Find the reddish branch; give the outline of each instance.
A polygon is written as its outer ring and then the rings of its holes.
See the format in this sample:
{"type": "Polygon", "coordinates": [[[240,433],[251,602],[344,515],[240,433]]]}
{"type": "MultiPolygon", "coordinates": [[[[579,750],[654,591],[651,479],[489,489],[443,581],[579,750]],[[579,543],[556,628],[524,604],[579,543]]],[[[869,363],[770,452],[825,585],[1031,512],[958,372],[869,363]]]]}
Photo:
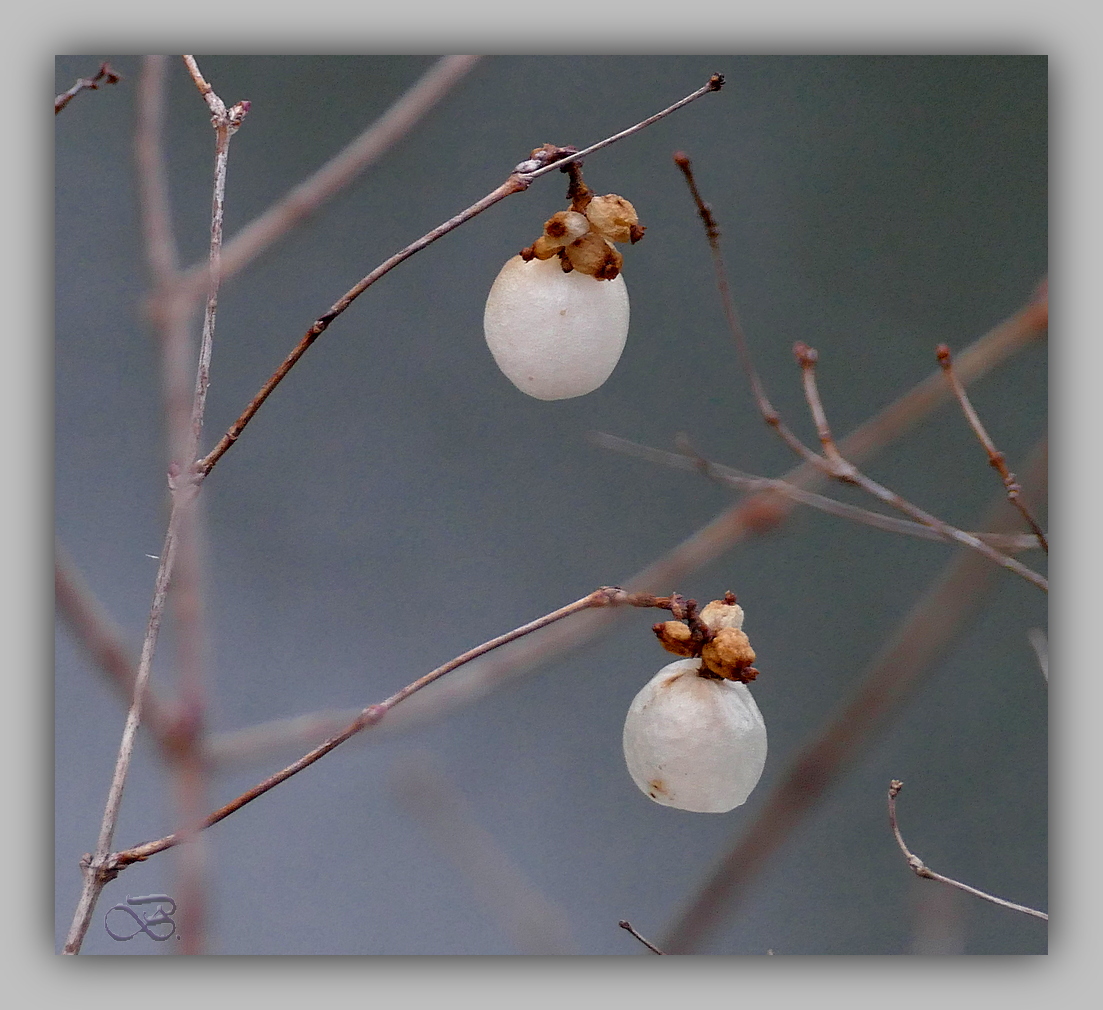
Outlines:
{"type": "Polygon", "coordinates": [[[714,215],[700,195],[688,157],[679,151],[673,158],[683,174],[704,226],[715,268],[716,280],[728,326],[736,345],[740,359],[750,382],[755,401],[764,420],[800,458],[829,477],[860,488],[933,530],[942,538],[971,548],[1044,590],[1048,590],[1048,582],[1044,577],[983,541],[952,526],[912,504],[868,477],[842,455],[833,438],[819,394],[815,378],[816,351],[799,340],[794,346],[794,353],[801,368],[805,396],[820,438],[822,455],[807,447],[783,422],[769,400],[753,362],[746,336],[739,321],[727,280],[720,242],[720,234],[714,215]]]}
{"type": "MultiPolygon", "coordinates": [[[[425,687],[449,673],[491,651],[561,620],[589,609],[616,606],[627,606],[664,609],[681,614],[690,602],[677,594],[661,597],[648,593],[630,593],[618,587],[603,587],[572,603],[468,651],[409,684],[383,701],[364,708],[349,726],[280,771],[259,783],[205,818],[201,827],[210,827],[308,767],[357,734],[380,723],[393,708],[425,687]]],[[[124,867],[179,844],[185,838],[179,832],[112,854],[104,864],[105,872],[112,878],[124,867]]]]}
{"type": "Polygon", "coordinates": [[[82,78],[77,80],[72,87],[55,98],[55,115],[65,108],[73,98],[77,94],[84,90],[98,90],[101,84],[114,84],[122,80],[121,76],[112,69],[107,62],[103,62],[96,75],[90,78],[82,78]]]}
{"type": "Polygon", "coordinates": [[[1015,476],[1007,467],[1004,454],[997,449],[972,405],[965,389],[954,371],[950,348],[945,344],[940,344],[936,350],[937,359],[958,402],[966,419],[988,456],[990,465],[999,473],[1005,487],[1009,501],[1020,513],[1048,555],[1048,542],[1040,526],[1021,500],[1022,489],[1015,476]]]}
{"type": "Polygon", "coordinates": [[[508,196],[524,191],[537,179],[631,135],[685,106],[704,95],[720,89],[724,83],[722,75],[714,74],[706,85],[671,106],[623,131],[580,151],[574,148],[548,145],[533,151],[529,159],[518,164],[503,183],[485,197],[398,252],[368,274],[316,320],[218,443],[196,466],[197,479],[203,479],[237,439],[267,398],[310,347],[347,308],[369,287],[405,260],[508,196]]]}
{"type": "MultiPolygon", "coordinates": [[[[864,672],[853,695],[795,755],[749,825],[738,836],[673,925],[660,945],[670,953],[692,953],[712,930],[737,908],[753,881],[815,804],[860,756],[876,734],[899,709],[924,678],[930,676],[955,639],[969,626],[993,586],[995,568],[974,551],[962,551],[945,567],[864,672]]],[[[1033,455],[1027,469],[1029,490],[1041,497],[1045,490],[1046,460],[1044,450],[1033,455]]],[[[978,527],[998,531],[1011,525],[1003,498],[983,518],[978,527]]]]}

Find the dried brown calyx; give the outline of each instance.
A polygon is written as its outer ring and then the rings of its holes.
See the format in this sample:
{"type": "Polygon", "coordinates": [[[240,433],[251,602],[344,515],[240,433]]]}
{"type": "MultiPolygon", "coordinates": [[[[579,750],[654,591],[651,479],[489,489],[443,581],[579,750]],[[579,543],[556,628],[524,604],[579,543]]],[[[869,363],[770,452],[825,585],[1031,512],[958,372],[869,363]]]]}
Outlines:
{"type": "Polygon", "coordinates": [[[700,658],[702,662],[701,676],[748,683],[756,678],[759,672],[753,666],[756,656],[747,636],[742,629],[744,614],[734,595],[728,591],[723,599],[712,601],[699,611],[695,601],[689,600],[672,610],[678,619],[655,624],[653,630],[664,649],[676,655],[688,658],[700,658]]]}
{"type": "Polygon", "coordinates": [[[645,228],[639,224],[638,216],[631,202],[616,194],[595,196],[581,179],[581,168],[577,162],[573,162],[562,169],[570,174],[571,181],[567,196],[571,203],[570,209],[556,213],[545,224],[543,233],[533,244],[519,253],[526,262],[533,259],[545,260],[558,255],[564,272],[576,271],[599,280],[614,280],[620,273],[624,259],[613,243],[635,243],[643,237],[645,228]]]}

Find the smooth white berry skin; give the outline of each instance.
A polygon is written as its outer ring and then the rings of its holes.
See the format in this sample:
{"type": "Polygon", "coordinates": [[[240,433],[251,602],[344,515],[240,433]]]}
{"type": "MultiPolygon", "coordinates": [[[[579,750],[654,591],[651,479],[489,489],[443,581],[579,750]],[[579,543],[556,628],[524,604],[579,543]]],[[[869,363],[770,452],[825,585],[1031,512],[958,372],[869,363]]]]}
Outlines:
{"type": "Polygon", "coordinates": [[[744,803],[759,781],[767,758],[767,736],[763,718],[745,683],[699,677],[700,659],[683,659],[666,666],[644,686],[631,703],[624,726],[623,747],[629,773],[640,790],[659,804],[694,812],[725,813],[744,803]]]}
{"type": "Polygon", "coordinates": [[[555,400],[581,396],[600,387],[614,370],[624,348],[629,324],[629,299],[623,276],[601,281],[576,271],[564,274],[558,258],[527,261],[516,255],[503,266],[490,290],[484,313],[484,330],[488,346],[502,372],[522,391],[541,400],[555,400]]]}

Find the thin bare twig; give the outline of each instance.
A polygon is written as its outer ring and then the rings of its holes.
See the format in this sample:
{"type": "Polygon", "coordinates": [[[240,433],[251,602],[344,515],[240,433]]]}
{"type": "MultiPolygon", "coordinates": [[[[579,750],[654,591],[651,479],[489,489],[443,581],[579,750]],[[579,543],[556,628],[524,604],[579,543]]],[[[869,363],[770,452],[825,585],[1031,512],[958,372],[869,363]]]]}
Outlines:
{"type": "MultiPolygon", "coordinates": [[[[256,218],[247,224],[224,244],[222,255],[222,276],[225,281],[234,276],[286,233],[300,224],[395,145],[466,75],[481,57],[475,56],[447,56],[438,61],[378,119],[311,176],[297,185],[256,218]]],[[[196,264],[182,272],[175,295],[189,302],[202,293],[206,278],[205,264],[196,264]]]]}
{"type": "MultiPolygon", "coordinates": [[[[751,475],[707,459],[692,449],[687,441],[679,440],[680,452],[670,452],[639,444],[607,433],[593,432],[590,437],[596,445],[627,455],[686,471],[695,471],[721,484],[749,492],[773,491],[793,501],[842,518],[887,531],[930,541],[945,542],[946,538],[927,525],[882,514],[804,490],[783,480],[751,475]]],[[[1034,534],[996,534],[979,532],[970,534],[1002,551],[1015,552],[1040,547],[1034,534]]]]}
{"type": "MultiPolygon", "coordinates": [[[[584,597],[507,633],[486,642],[451,660],[396,692],[382,702],[365,707],[350,725],[282,770],[266,779],[208,816],[203,823],[204,828],[212,826],[311,765],[343,743],[364,730],[379,724],[393,708],[436,680],[489,652],[559,621],[588,609],[615,606],[654,607],[669,610],[681,601],[679,596],[660,597],[647,593],[631,593],[619,587],[601,587],[584,597]]],[[[179,844],[183,840],[179,832],[114,853],[109,860],[110,873],[116,874],[122,868],[179,844]]]]}
{"type": "Polygon", "coordinates": [[[103,62],[96,75],[91,78],[79,78],[72,87],[55,98],[55,115],[65,108],[76,94],[84,90],[98,90],[101,83],[108,84],[114,84],[122,80],[121,76],[112,69],[107,62],[103,62]]]}
{"type": "Polygon", "coordinates": [[[944,539],[960,543],[984,554],[991,560],[1014,572],[1045,591],[1049,585],[1042,576],[987,544],[955,528],[907,502],[898,495],[867,477],[843,457],[833,439],[815,384],[814,368],[817,356],[815,351],[802,342],[796,342],[794,352],[801,367],[806,398],[820,437],[823,457],[812,451],[786,426],[770,402],[753,362],[746,336],[739,321],[728,283],[721,249],[719,229],[711,210],[701,197],[687,156],[679,151],[673,158],[685,178],[704,225],[714,264],[717,284],[727,322],[744,369],[751,384],[756,405],[767,424],[774,429],[790,448],[808,464],[837,480],[855,485],[934,530],[944,539]]]}
{"type": "MultiPolygon", "coordinates": [[[[182,954],[201,954],[205,939],[206,903],[204,843],[200,835],[206,806],[206,764],[203,751],[206,698],[203,651],[201,549],[202,527],[197,484],[184,493],[173,497],[180,514],[179,548],[173,582],[178,624],[178,680],[182,715],[180,741],[174,764],[174,782],[182,845],[177,874],[181,922],[182,954]]],[[[183,55],[184,63],[211,113],[215,144],[208,265],[208,287],[190,416],[185,428],[183,417],[179,418],[174,445],[183,449],[178,459],[187,469],[176,476],[178,481],[193,482],[192,466],[198,454],[209,381],[219,291],[222,283],[221,266],[229,144],[251,107],[247,100],[228,107],[203,77],[193,56],[183,55]]]]}
{"type": "Polygon", "coordinates": [[[674,156],[675,163],[682,172],[704,226],[714,266],[715,279],[726,323],[735,344],[743,369],[749,380],[755,402],[763,418],[797,455],[814,464],[815,456],[786,426],[769,399],[762,381],[754,365],[747,338],[741,324],[728,281],[720,240],[719,227],[709,205],[702,199],[694,177],[690,160],[684,152],[677,152],[674,156]]]}
{"type": "MultiPolygon", "coordinates": [[[[429,721],[487,694],[505,679],[585,644],[603,631],[616,610],[600,610],[580,614],[573,622],[549,627],[471,663],[428,694],[418,695],[393,713],[377,731],[385,733],[399,732],[429,721]]],[[[690,573],[746,539],[777,527],[796,503],[773,489],[751,493],[647,567],[624,581],[628,588],[643,591],[683,582],[690,573]]],[[[949,394],[942,376],[937,370],[852,432],[840,445],[850,460],[869,458],[914,427],[919,421],[947,401],[949,394]]],[[[969,383],[990,372],[1045,333],[1048,318],[1045,294],[971,344],[959,357],[956,371],[969,383]]],[[[219,760],[224,739],[230,760],[245,760],[247,749],[256,746],[268,753],[287,746],[324,740],[352,721],[356,713],[313,713],[212,739],[211,760],[219,760]]],[[[798,489],[814,487],[828,480],[822,471],[805,462],[784,474],[784,483],[798,489]]],[[[1008,541],[1008,550],[1019,545],[1008,541]]]]}
{"type": "Polygon", "coordinates": [[[927,867],[920,858],[909,850],[899,830],[896,812],[896,799],[904,784],[899,780],[892,780],[888,792],[888,808],[890,824],[898,845],[909,866],[917,876],[941,882],[1000,906],[1048,921],[1048,914],[995,896],[936,872],[927,867]]]}
{"type": "Polygon", "coordinates": [[[663,955],[665,952],[657,947],[643,936],[626,920],[619,920],[618,926],[627,931],[652,952],[657,955],[663,955]]]}
{"type": "Polygon", "coordinates": [[[947,344],[940,344],[936,350],[936,356],[967,421],[988,456],[990,465],[999,473],[1005,487],[1009,501],[1020,513],[1039,541],[1044,551],[1048,554],[1048,542],[1041,528],[1030,511],[1024,505],[1021,498],[1021,488],[1014,475],[1007,467],[1004,454],[997,449],[972,405],[967,393],[954,372],[951,353],[947,344]]]}
{"type": "MultiPolygon", "coordinates": [[[[603,631],[617,611],[601,610],[580,615],[575,621],[548,628],[468,665],[462,672],[440,684],[431,694],[419,695],[394,713],[380,729],[384,733],[400,732],[432,720],[487,694],[508,678],[585,644],[603,631]]],[[[748,495],[623,583],[630,591],[651,591],[683,582],[689,574],[745,540],[777,528],[795,507],[794,501],[770,490],[748,495]]],[[[851,460],[868,459],[908,431],[950,398],[944,379],[937,370],[849,434],[840,446],[851,460]]],[[[969,383],[984,375],[1045,334],[1048,319],[1047,300],[1043,295],[978,339],[959,357],[958,372],[969,383]]],[[[827,482],[822,470],[804,462],[782,476],[786,482],[801,488],[814,488],[827,482]]]]}
{"type": "Polygon", "coordinates": [[[364,277],[317,319],[212,450],[198,463],[198,478],[204,478],[228,449],[233,445],[266,399],[308,349],[343,312],[369,287],[405,260],[510,195],[525,191],[537,178],[635,133],[708,93],[719,89],[723,83],[722,75],[713,75],[709,83],[675,104],[629,128],[581,151],[549,145],[532,153],[530,158],[518,164],[502,184],[474,204],[432,230],[385,261],[364,277]]]}
{"type": "Polygon", "coordinates": [[[212,113],[212,122],[216,135],[215,167],[208,263],[208,294],[201,342],[188,449],[185,459],[190,464],[197,456],[207,392],[215,321],[219,289],[221,284],[221,258],[224,218],[225,189],[229,142],[239,128],[250,107],[250,102],[242,101],[228,109],[203,78],[193,57],[186,55],[183,59],[212,113]]]}
{"type": "MultiPolygon", "coordinates": [[[[980,609],[985,596],[992,588],[996,569],[974,551],[960,551],[933,582],[864,673],[853,696],[794,757],[753,820],[718,863],[667,933],[661,947],[671,953],[691,953],[721,920],[732,913],[746,894],[751,882],[821,796],[861,754],[874,735],[899,708],[925,675],[933,673],[939,660],[980,609]]],[[[1046,455],[1043,447],[1033,453],[1027,466],[1029,495],[1044,496],[1046,480],[1046,455]]],[[[1002,495],[981,521],[983,528],[1008,529],[1012,521],[1002,495]]]]}
{"type": "MultiPolygon", "coordinates": [[[[198,832],[195,826],[202,814],[204,764],[199,739],[202,705],[199,642],[198,484],[190,478],[190,464],[195,458],[201,433],[215,321],[228,142],[248,111],[248,103],[239,103],[228,110],[202,76],[192,56],[184,56],[185,64],[211,111],[216,135],[215,181],[212,208],[209,296],[189,418],[172,409],[174,397],[169,389],[168,406],[171,448],[170,482],[172,505],[130,709],[126,720],[95,852],[83,859],[84,885],[63,951],[68,954],[78,954],[100,892],[115,873],[106,863],[112,842],[141,715],[169,585],[179,553],[181,564],[175,575],[180,603],[182,700],[184,717],[178,727],[179,742],[175,757],[180,771],[178,783],[183,808],[181,840],[198,832]]],[[[180,905],[188,920],[184,942],[186,952],[197,953],[202,942],[199,853],[194,851],[185,863],[180,905]]],[[[179,359],[179,350],[166,345],[166,354],[179,359]]],[[[180,336],[180,327],[174,325],[173,333],[180,336]]],[[[172,324],[182,320],[174,314],[172,324]]]]}
{"type": "Polygon", "coordinates": [[[721,90],[725,82],[724,75],[715,72],[705,85],[672,105],[627,129],[583,149],[572,153],[568,156],[556,162],[555,166],[549,165],[531,171],[531,178],[535,179],[557,168],[563,168],[569,163],[582,160],[590,154],[613,144],[644,129],[686,106],[706,94],[721,90]]]}
{"type": "Polygon", "coordinates": [[[1048,591],[1048,581],[1040,574],[975,537],[948,524],[904,499],[896,493],[870,478],[843,457],[835,443],[819,395],[815,377],[815,367],[818,355],[815,350],[802,342],[797,342],[793,350],[801,368],[804,392],[817,429],[824,452],[822,460],[826,472],[836,479],[858,487],[887,504],[908,515],[918,522],[929,527],[948,541],[955,542],[979,552],[990,560],[1013,572],[1044,591],[1048,591]]]}
{"type": "Polygon", "coordinates": [[[116,874],[107,864],[121,803],[122,796],[141,718],[143,702],[150,676],[153,655],[163,617],[169,576],[176,550],[178,521],[175,510],[170,517],[156,578],[155,588],[134,686],[134,694],[126,719],[95,851],[81,861],[84,883],[63,950],[63,954],[78,954],[89,926],[96,902],[103,888],[116,874]]]}

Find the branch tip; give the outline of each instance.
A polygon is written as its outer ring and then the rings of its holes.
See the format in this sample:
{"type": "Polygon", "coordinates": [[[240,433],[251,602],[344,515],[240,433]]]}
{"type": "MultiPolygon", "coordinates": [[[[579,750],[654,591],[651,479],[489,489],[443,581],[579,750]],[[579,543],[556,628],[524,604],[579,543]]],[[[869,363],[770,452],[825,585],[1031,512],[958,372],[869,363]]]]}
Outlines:
{"type": "Polygon", "coordinates": [[[802,341],[796,341],[793,347],[793,353],[798,363],[803,367],[811,366],[816,364],[818,360],[818,352],[813,348],[802,341]]]}

